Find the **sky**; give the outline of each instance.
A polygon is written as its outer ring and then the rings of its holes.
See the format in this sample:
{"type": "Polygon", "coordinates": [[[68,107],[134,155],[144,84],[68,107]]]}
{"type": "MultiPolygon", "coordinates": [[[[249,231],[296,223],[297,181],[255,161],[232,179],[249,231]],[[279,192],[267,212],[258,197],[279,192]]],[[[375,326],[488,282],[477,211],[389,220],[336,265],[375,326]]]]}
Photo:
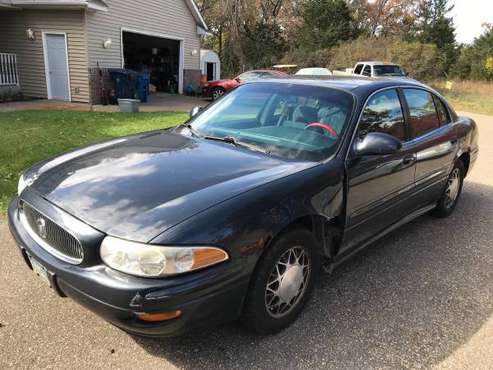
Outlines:
{"type": "Polygon", "coordinates": [[[459,43],[471,43],[474,39],[476,37],[480,36],[483,30],[482,24],[486,22],[493,24],[493,0],[450,0],[450,4],[455,4],[455,6],[451,13],[453,17],[456,28],[456,38],[459,43]]]}

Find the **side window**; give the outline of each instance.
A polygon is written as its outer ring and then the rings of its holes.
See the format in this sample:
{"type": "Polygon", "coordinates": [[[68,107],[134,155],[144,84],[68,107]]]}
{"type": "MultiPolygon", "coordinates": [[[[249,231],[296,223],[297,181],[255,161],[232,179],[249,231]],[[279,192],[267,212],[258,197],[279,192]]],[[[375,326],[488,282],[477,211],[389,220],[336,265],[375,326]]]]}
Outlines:
{"type": "Polygon", "coordinates": [[[439,127],[440,123],[432,96],[429,92],[418,89],[409,89],[407,88],[403,90],[409,108],[410,118],[409,124],[413,138],[420,136],[439,127]]]}
{"type": "Polygon", "coordinates": [[[432,97],[434,98],[435,103],[441,126],[446,124],[451,122],[448,111],[444,104],[442,100],[436,96],[432,97]]]}
{"type": "Polygon", "coordinates": [[[402,109],[398,95],[395,89],[383,91],[374,95],[369,101],[363,112],[362,118],[359,125],[358,132],[358,136],[363,136],[370,132],[379,132],[389,134],[404,142],[405,138],[405,127],[402,109]]]}
{"type": "Polygon", "coordinates": [[[371,77],[371,66],[369,65],[365,65],[365,66],[362,73],[365,76],[367,76],[371,77]]]}
{"type": "Polygon", "coordinates": [[[354,70],[354,73],[357,74],[361,74],[362,68],[363,68],[363,64],[357,64],[354,70]]]}

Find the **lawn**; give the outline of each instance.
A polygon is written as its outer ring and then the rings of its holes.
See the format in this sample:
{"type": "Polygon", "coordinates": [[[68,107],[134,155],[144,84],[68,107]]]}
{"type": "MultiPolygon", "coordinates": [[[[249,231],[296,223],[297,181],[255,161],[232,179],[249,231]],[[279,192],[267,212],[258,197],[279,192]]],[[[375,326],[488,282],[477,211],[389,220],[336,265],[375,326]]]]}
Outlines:
{"type": "Polygon", "coordinates": [[[456,110],[489,115],[493,115],[493,82],[471,81],[451,81],[447,83],[446,81],[436,81],[429,84],[440,91],[447,99],[454,108],[456,110]]]}
{"type": "Polygon", "coordinates": [[[159,113],[139,113],[133,114],[60,111],[22,111],[14,112],[0,113],[0,214],[5,213],[10,198],[15,195],[17,187],[17,181],[22,171],[40,160],[48,158],[65,151],[82,145],[133,133],[174,126],[185,121],[187,117],[186,113],[163,112],[159,113]]]}
{"type": "Polygon", "coordinates": [[[474,94],[444,93],[444,95],[449,102],[454,108],[455,110],[488,115],[493,115],[493,96],[474,94]]]}

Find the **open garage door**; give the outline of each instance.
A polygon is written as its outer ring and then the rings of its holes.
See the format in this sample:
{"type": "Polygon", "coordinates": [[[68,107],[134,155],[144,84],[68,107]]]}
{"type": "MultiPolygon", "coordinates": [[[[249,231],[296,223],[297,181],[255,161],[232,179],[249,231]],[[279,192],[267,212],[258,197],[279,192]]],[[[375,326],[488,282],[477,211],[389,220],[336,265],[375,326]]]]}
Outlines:
{"type": "Polygon", "coordinates": [[[158,92],[177,93],[181,93],[183,84],[183,42],[180,40],[137,32],[122,30],[122,39],[123,67],[141,72],[146,71],[150,73],[150,81],[155,87],[158,92]]]}

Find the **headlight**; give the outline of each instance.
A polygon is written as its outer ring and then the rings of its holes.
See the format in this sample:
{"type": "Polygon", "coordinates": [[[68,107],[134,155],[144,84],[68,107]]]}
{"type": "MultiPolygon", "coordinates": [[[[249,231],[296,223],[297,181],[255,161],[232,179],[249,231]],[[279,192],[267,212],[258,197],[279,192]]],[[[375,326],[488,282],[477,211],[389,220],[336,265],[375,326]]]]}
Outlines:
{"type": "Polygon", "coordinates": [[[25,180],[24,175],[21,175],[18,182],[18,188],[17,193],[19,197],[20,195],[24,189],[28,186],[27,182],[25,180]]]}
{"type": "Polygon", "coordinates": [[[158,246],[128,241],[112,237],[106,237],[101,244],[100,255],[104,263],[114,269],[132,275],[147,277],[160,277],[182,273],[196,270],[222,262],[228,259],[227,252],[215,247],[180,247],[158,246]]]}

